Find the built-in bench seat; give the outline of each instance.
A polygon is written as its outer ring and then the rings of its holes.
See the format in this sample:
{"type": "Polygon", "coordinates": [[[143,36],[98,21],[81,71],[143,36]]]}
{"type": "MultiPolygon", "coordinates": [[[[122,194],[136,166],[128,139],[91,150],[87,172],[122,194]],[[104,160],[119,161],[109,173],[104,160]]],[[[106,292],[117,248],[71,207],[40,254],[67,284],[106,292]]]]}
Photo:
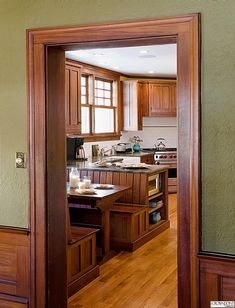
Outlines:
{"type": "Polygon", "coordinates": [[[68,296],[71,296],[91,281],[99,276],[99,267],[96,261],[96,234],[99,230],[98,229],[81,227],[73,227],[69,226],[70,229],[69,234],[67,249],[67,268],[68,290],[68,296]]]}
{"type": "Polygon", "coordinates": [[[140,205],[121,203],[115,203],[110,209],[110,244],[112,249],[124,250],[133,251],[142,245],[141,241],[141,237],[148,231],[148,207],[145,205],[140,205]]]}

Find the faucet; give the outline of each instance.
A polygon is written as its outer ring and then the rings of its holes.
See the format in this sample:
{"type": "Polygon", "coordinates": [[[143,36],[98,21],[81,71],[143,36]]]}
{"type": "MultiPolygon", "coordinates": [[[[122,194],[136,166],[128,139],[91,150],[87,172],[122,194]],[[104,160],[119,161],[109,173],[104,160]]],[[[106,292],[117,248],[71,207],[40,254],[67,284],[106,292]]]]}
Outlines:
{"type": "Polygon", "coordinates": [[[110,156],[111,154],[112,148],[108,149],[105,150],[105,146],[104,148],[101,148],[100,153],[101,158],[102,157],[106,156],[110,156]],[[110,154],[109,155],[106,153],[110,152],[110,154]]]}
{"type": "Polygon", "coordinates": [[[107,156],[112,156],[110,155],[115,154],[115,148],[114,146],[110,147],[112,148],[106,149],[106,147],[101,148],[100,152],[100,156],[102,157],[107,156]],[[106,153],[110,152],[109,153],[109,154],[106,153]]]}

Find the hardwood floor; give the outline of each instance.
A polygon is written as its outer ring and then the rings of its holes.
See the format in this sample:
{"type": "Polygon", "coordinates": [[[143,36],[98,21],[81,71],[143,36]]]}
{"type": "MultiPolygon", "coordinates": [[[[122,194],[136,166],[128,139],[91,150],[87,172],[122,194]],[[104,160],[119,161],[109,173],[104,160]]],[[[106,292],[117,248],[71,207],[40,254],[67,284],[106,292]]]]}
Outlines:
{"type": "Polygon", "coordinates": [[[169,212],[171,227],[140,248],[133,252],[122,252],[120,253],[100,267],[100,276],[69,299],[69,308],[106,308],[110,307],[121,308],[165,308],[163,307],[177,308],[177,259],[176,255],[177,247],[177,198],[175,193],[169,196],[169,212]]]}

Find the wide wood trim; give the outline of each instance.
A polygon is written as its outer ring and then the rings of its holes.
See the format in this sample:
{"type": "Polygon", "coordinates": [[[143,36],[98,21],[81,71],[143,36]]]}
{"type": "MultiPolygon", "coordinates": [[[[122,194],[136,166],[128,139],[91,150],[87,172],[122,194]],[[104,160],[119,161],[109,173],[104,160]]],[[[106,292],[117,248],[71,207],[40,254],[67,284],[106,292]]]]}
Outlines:
{"type": "Polygon", "coordinates": [[[11,302],[24,303],[24,304],[28,303],[28,299],[21,297],[17,297],[9,295],[4,294],[0,294],[0,299],[3,299],[8,301],[11,302]]]}
{"type": "Polygon", "coordinates": [[[46,159],[47,163],[46,167],[47,193],[47,211],[46,215],[47,229],[47,247],[46,251],[47,277],[47,307],[66,307],[67,303],[67,291],[64,287],[64,283],[67,278],[67,256],[66,252],[67,246],[67,234],[65,230],[67,230],[66,219],[67,206],[66,179],[66,155],[65,151],[66,147],[65,130],[65,55],[63,50],[59,47],[47,47],[46,54],[47,67],[46,76],[46,91],[47,95],[46,102],[46,114],[47,118],[46,127],[47,128],[46,135],[46,159]],[[60,227],[55,227],[57,225],[60,227]]]}
{"type": "Polygon", "coordinates": [[[165,17],[153,19],[144,19],[132,21],[123,21],[111,23],[88,24],[79,26],[57,27],[31,29],[26,31],[34,34],[34,44],[56,45],[60,45],[64,44],[76,47],[76,43],[83,42],[88,42],[95,41],[93,42],[108,40],[128,39],[129,40],[138,38],[143,39],[147,37],[162,37],[167,38],[168,36],[172,40],[173,36],[176,40],[176,35],[178,31],[175,26],[179,26],[182,27],[182,31],[189,31],[188,26],[192,21],[193,18],[197,19],[199,14],[191,14],[187,15],[174,17],[165,17]],[[156,27],[158,25],[158,30],[156,27]]]}
{"type": "Polygon", "coordinates": [[[0,224],[0,232],[5,232],[3,231],[10,233],[19,233],[27,235],[31,232],[30,231],[28,228],[12,227],[6,226],[1,226],[0,224]]]}
{"type": "MultiPolygon", "coordinates": [[[[102,24],[32,30],[28,30],[28,65],[30,118],[30,157],[33,161],[30,171],[30,188],[31,196],[30,201],[31,221],[35,223],[32,241],[32,255],[35,259],[36,271],[35,275],[36,291],[36,307],[45,307],[46,283],[47,276],[45,244],[48,236],[46,221],[50,218],[46,212],[48,204],[48,193],[57,183],[48,180],[46,168],[51,166],[47,156],[46,136],[52,133],[45,123],[55,122],[59,119],[56,112],[52,118],[52,112],[46,119],[45,74],[45,49],[48,45],[63,46],[67,49],[80,45],[87,46],[93,43],[97,46],[119,46],[125,43],[130,46],[131,40],[135,41],[163,37],[172,40],[173,36],[177,42],[178,71],[177,80],[177,103],[178,107],[179,151],[178,157],[179,175],[179,194],[178,201],[179,207],[178,224],[179,228],[178,235],[178,265],[179,307],[194,308],[198,306],[198,266],[197,259],[199,230],[198,229],[198,212],[200,200],[200,102],[199,93],[200,89],[199,72],[200,68],[199,45],[199,38],[200,34],[198,13],[185,16],[102,24]]],[[[62,139],[55,134],[53,142],[58,143],[62,139]]],[[[59,230],[60,226],[52,221],[51,227],[59,230]]],[[[61,211],[60,204],[55,205],[56,210],[61,211]]],[[[51,147],[51,155],[56,155],[51,147]]],[[[48,293],[53,290],[46,289],[48,293]]],[[[55,245],[59,239],[55,239],[55,245]]]]}

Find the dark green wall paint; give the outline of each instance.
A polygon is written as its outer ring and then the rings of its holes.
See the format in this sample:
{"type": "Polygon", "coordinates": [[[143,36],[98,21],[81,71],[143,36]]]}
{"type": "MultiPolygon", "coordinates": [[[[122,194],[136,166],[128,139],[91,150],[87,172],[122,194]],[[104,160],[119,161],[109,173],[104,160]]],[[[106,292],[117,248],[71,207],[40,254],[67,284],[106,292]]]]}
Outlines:
{"type": "Polygon", "coordinates": [[[235,93],[235,20],[234,16],[235,6],[235,0],[106,0],[0,0],[0,35],[1,39],[0,60],[1,65],[0,76],[0,203],[0,225],[27,227],[28,221],[28,181],[27,170],[14,169],[14,151],[27,151],[27,129],[26,76],[26,29],[51,26],[75,25],[90,23],[170,16],[199,12],[202,14],[202,212],[203,250],[219,252],[235,253],[235,166],[234,162],[235,146],[235,105],[234,101],[235,93]]]}

